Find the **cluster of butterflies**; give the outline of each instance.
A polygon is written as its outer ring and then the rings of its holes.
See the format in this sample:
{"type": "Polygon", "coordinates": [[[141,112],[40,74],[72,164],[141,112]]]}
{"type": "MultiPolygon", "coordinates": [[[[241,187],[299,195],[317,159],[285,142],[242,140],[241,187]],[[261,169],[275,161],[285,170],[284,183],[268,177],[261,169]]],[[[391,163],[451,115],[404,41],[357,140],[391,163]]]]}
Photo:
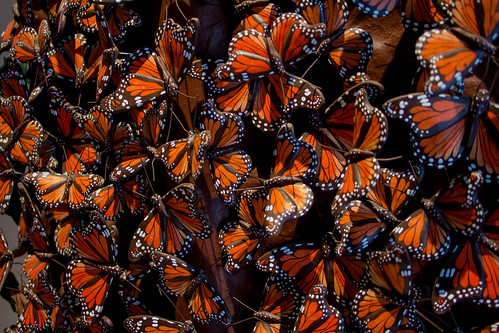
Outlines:
{"type": "Polygon", "coordinates": [[[497,41],[499,37],[499,0],[402,0],[402,25],[414,36],[415,56],[421,68],[414,74],[414,92],[385,100],[383,86],[366,74],[375,47],[370,33],[347,22],[351,11],[375,17],[386,16],[398,6],[398,0],[294,0],[277,4],[264,0],[246,0],[233,4],[209,2],[202,4],[136,0],[16,0],[14,16],[0,40],[5,63],[0,72],[0,213],[12,215],[18,225],[18,246],[9,245],[0,229],[0,290],[18,315],[18,322],[5,331],[34,332],[108,332],[113,330],[135,332],[253,331],[258,332],[394,332],[455,331],[497,332],[499,308],[499,113],[493,81],[489,93],[474,75],[479,71],[481,78],[497,72],[497,41]],[[217,41],[228,50],[223,59],[213,60],[200,49],[202,39],[230,26],[230,38],[217,41]],[[201,13],[214,5],[231,14],[224,22],[204,23],[205,16],[172,19],[169,14],[186,6],[199,6],[185,11],[201,13]],[[10,271],[15,259],[25,255],[20,281],[10,271]],[[407,129],[405,137],[389,136],[394,127],[407,129]]]}

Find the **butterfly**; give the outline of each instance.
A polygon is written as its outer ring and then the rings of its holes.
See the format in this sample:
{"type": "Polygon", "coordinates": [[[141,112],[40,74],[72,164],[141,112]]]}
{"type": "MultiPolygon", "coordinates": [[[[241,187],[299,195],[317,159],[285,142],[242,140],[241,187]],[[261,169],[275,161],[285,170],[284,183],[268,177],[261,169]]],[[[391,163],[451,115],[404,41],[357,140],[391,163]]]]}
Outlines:
{"type": "Polygon", "coordinates": [[[34,253],[28,255],[25,260],[23,270],[25,274],[29,279],[31,281],[35,281],[40,272],[44,271],[48,272],[50,261],[53,255],[51,249],[51,245],[44,226],[39,219],[34,218],[29,234],[29,239],[34,251],[34,253]]]}
{"type": "Polygon", "coordinates": [[[96,141],[103,151],[108,152],[112,156],[124,142],[132,137],[132,130],[130,125],[124,122],[118,122],[114,121],[112,115],[104,110],[99,105],[92,107],[88,113],[79,113],[84,110],[70,109],[71,115],[76,123],[86,134],[90,138],[96,141]]]}
{"type": "Polygon", "coordinates": [[[96,214],[92,214],[87,227],[75,229],[71,231],[72,246],[81,259],[71,261],[66,268],[65,277],[65,283],[70,293],[78,297],[81,307],[81,321],[84,326],[88,326],[94,323],[98,318],[103,309],[104,304],[106,300],[110,285],[114,277],[119,275],[123,272],[116,264],[117,248],[116,241],[111,232],[102,222],[102,217],[96,214]]]}
{"type": "Polygon", "coordinates": [[[170,191],[164,196],[155,194],[151,197],[152,207],[136,230],[130,243],[128,255],[129,261],[134,262],[139,260],[145,255],[154,251],[159,251],[163,250],[168,253],[179,256],[184,256],[191,247],[192,237],[203,239],[207,238],[211,233],[210,225],[200,208],[200,200],[197,194],[195,186],[189,183],[185,183],[179,185],[170,191]]]}
{"type": "Polygon", "coordinates": [[[188,303],[189,310],[193,317],[194,321],[204,324],[208,323],[212,320],[216,320],[228,327],[231,323],[231,316],[225,303],[206,277],[202,271],[199,271],[186,262],[171,255],[155,251],[151,253],[151,261],[158,271],[160,285],[162,289],[171,295],[185,297],[188,303]]]}
{"type": "Polygon", "coordinates": [[[61,174],[49,172],[31,172],[24,175],[24,180],[35,188],[38,201],[44,205],[50,208],[56,207],[61,204],[67,202],[71,209],[78,209],[86,205],[86,201],[91,192],[104,184],[104,179],[100,176],[96,174],[75,174],[71,172],[67,174],[61,174]]]}
{"type": "Polygon", "coordinates": [[[164,136],[167,126],[166,112],[165,111],[166,103],[161,103],[160,107],[155,107],[148,110],[142,121],[140,135],[137,137],[121,138],[122,143],[116,153],[117,159],[119,162],[109,176],[110,180],[115,181],[119,181],[130,177],[140,171],[152,161],[158,155],[157,151],[164,142],[164,136]]]}
{"type": "Polygon", "coordinates": [[[52,50],[48,52],[49,61],[48,62],[48,73],[65,81],[73,82],[75,88],[79,89],[84,83],[95,80],[97,75],[99,64],[103,51],[101,43],[97,43],[89,50],[86,37],[82,34],[77,33],[64,39],[52,50]]]}
{"type": "Polygon", "coordinates": [[[157,149],[155,157],[163,162],[169,177],[178,183],[181,181],[190,173],[194,179],[197,179],[201,172],[206,156],[206,152],[211,141],[211,134],[209,130],[205,130],[197,134],[195,131],[189,131],[187,138],[184,138],[167,142],[157,149]]]}
{"type": "Polygon", "coordinates": [[[413,286],[413,276],[411,268],[411,261],[408,253],[403,247],[394,247],[386,250],[373,252],[369,257],[368,264],[368,273],[376,288],[370,289],[364,289],[358,292],[354,300],[352,310],[353,315],[357,318],[359,326],[366,331],[375,331],[379,328],[384,332],[391,331],[395,332],[404,325],[412,325],[416,326],[415,303],[417,296],[417,291],[413,286]]]}
{"type": "Polygon", "coordinates": [[[150,315],[137,315],[135,316],[131,316],[124,320],[123,324],[126,330],[130,333],[138,333],[147,331],[169,332],[174,333],[191,332],[195,332],[195,330],[192,322],[188,320],[184,323],[167,319],[161,317],[150,315]]]}
{"type": "Polygon", "coordinates": [[[165,20],[157,30],[155,38],[155,46],[156,52],[148,48],[139,49],[130,55],[124,65],[122,80],[116,91],[104,99],[101,105],[107,110],[113,112],[119,112],[142,106],[146,103],[166,95],[172,97],[178,94],[179,87],[192,63],[196,47],[199,25],[199,21],[195,18],[191,18],[183,28],[171,19],[165,20]]]}
{"type": "MultiPolygon", "coordinates": [[[[87,170],[95,171],[100,163],[101,159],[101,155],[97,145],[85,131],[81,129],[75,119],[76,114],[86,114],[87,112],[81,108],[68,103],[63,96],[61,91],[53,85],[48,89],[49,103],[49,108],[50,112],[55,119],[57,126],[58,145],[62,147],[64,155],[71,165],[83,165],[87,170]]],[[[70,169],[70,171],[77,172],[77,169],[70,169]]]]}
{"type": "Polygon", "coordinates": [[[441,168],[453,165],[464,154],[473,162],[469,169],[480,168],[487,174],[486,180],[490,181],[491,177],[499,173],[499,164],[495,157],[499,148],[492,136],[499,128],[495,125],[499,108],[495,103],[490,102],[490,98],[487,90],[479,90],[473,99],[465,97],[456,97],[444,94],[434,96],[418,93],[397,97],[386,102],[383,107],[391,117],[401,119],[407,122],[411,128],[410,140],[414,148],[414,155],[426,165],[441,168]]]}
{"type": "Polygon", "coordinates": [[[339,311],[328,303],[326,298],[327,294],[327,289],[325,285],[321,284],[316,284],[307,295],[299,311],[294,328],[293,332],[300,333],[327,332],[335,333],[344,332],[344,321],[339,311]]]}
{"type": "Polygon", "coordinates": [[[356,97],[361,88],[366,88],[370,98],[374,98],[384,89],[381,85],[375,81],[367,80],[367,81],[356,84],[345,92],[339,97],[323,112],[313,112],[310,116],[310,123],[314,126],[314,131],[304,133],[300,139],[312,145],[317,153],[319,162],[318,165],[318,178],[315,185],[324,190],[333,190],[338,188],[341,183],[341,176],[346,164],[344,153],[352,148],[353,144],[354,126],[354,114],[356,97]]]}
{"type": "Polygon", "coordinates": [[[292,290],[284,289],[282,285],[278,283],[278,277],[274,275],[271,275],[266,284],[264,290],[263,299],[261,303],[259,311],[254,313],[253,317],[257,319],[253,332],[256,333],[271,333],[286,332],[290,331],[292,325],[297,315],[300,302],[303,300],[300,294],[292,290]]]}
{"type": "Polygon", "coordinates": [[[312,24],[323,23],[326,25],[326,37],[321,43],[316,52],[319,54],[328,54],[328,59],[331,64],[336,67],[342,76],[350,75],[359,71],[365,71],[368,63],[371,59],[373,48],[373,43],[369,33],[359,28],[354,28],[344,29],[349,13],[346,1],[342,0],[329,0],[325,1],[309,0],[295,0],[296,12],[302,15],[308,23],[312,24]]]}
{"type": "Polygon", "coordinates": [[[219,66],[215,69],[215,75],[222,83],[221,89],[223,94],[243,93],[247,96],[252,96],[252,113],[253,123],[259,128],[264,131],[276,130],[284,120],[290,117],[292,111],[299,108],[306,108],[316,110],[323,106],[324,98],[319,88],[300,78],[286,72],[285,68],[301,60],[306,56],[314,52],[319,41],[325,34],[324,26],[320,24],[312,26],[307,24],[303,18],[295,13],[285,13],[277,18],[272,25],[269,37],[255,30],[245,30],[234,36],[229,46],[229,57],[226,63],[219,66]],[[229,83],[227,87],[223,87],[224,82],[254,82],[239,86],[240,89],[229,83]],[[251,94],[248,88],[252,89],[251,94]]]}
{"type": "Polygon", "coordinates": [[[483,221],[483,208],[478,199],[478,191],[483,182],[483,178],[479,172],[472,172],[456,177],[446,186],[442,188],[429,199],[423,199],[422,203],[423,207],[410,215],[392,231],[391,236],[396,242],[405,246],[416,258],[426,260],[435,260],[446,254],[449,250],[451,238],[450,230],[457,231],[465,235],[473,235],[483,221]]]}
{"type": "Polygon", "coordinates": [[[290,122],[282,125],[277,134],[275,148],[273,152],[273,163],[269,179],[263,182],[264,190],[262,190],[266,195],[267,202],[264,213],[266,230],[270,236],[274,236],[279,235],[285,222],[293,218],[298,218],[306,214],[312,205],[314,200],[314,194],[310,187],[304,183],[312,179],[316,176],[317,160],[317,154],[311,145],[295,137],[294,132],[294,127],[290,122]]]}
{"type": "Polygon", "coordinates": [[[291,285],[303,294],[307,294],[316,284],[320,283],[328,286],[332,291],[337,301],[341,304],[345,304],[351,301],[361,286],[365,286],[365,262],[356,257],[339,258],[331,254],[332,235],[328,233],[321,242],[295,243],[280,247],[266,253],[257,260],[256,267],[264,272],[270,272],[279,276],[282,283],[291,285]]]}
{"type": "Polygon", "coordinates": [[[2,290],[3,285],[10,271],[10,269],[13,263],[13,256],[12,252],[8,246],[7,241],[4,234],[2,229],[0,227],[0,290],[2,290]]]}
{"type": "MultiPolygon", "coordinates": [[[[418,187],[418,181],[415,175],[411,172],[399,172],[384,168],[380,170],[380,179],[369,193],[368,191],[366,200],[351,200],[335,219],[335,224],[341,235],[341,239],[335,249],[339,256],[351,255],[364,250],[370,246],[372,242],[385,232],[391,225],[400,223],[397,216],[408,202],[408,198],[414,196],[418,187]]],[[[418,171],[418,178],[421,177],[422,172],[418,166],[412,169],[418,171]]]]}
{"type": "Polygon", "coordinates": [[[267,203],[266,194],[260,191],[256,191],[246,190],[240,195],[238,203],[239,221],[231,221],[225,224],[221,229],[219,233],[219,242],[223,252],[227,255],[227,261],[224,268],[228,273],[233,273],[252,261],[254,255],[265,239],[269,237],[265,227],[265,207],[267,203]]]}
{"type": "Polygon", "coordinates": [[[352,142],[352,148],[345,153],[346,165],[340,177],[342,183],[339,188],[331,208],[332,216],[336,216],[340,211],[349,201],[366,195],[375,185],[379,178],[379,164],[375,156],[387,139],[388,125],[386,117],[380,110],[370,104],[367,92],[361,88],[356,97],[354,112],[354,122],[352,142]]]}
{"type": "Polygon", "coordinates": [[[23,63],[36,61],[44,66],[46,60],[44,59],[48,50],[49,50],[51,42],[51,36],[49,26],[47,21],[43,20],[40,24],[37,32],[34,28],[28,27],[24,27],[15,37],[12,42],[12,47],[10,48],[9,55],[10,59],[23,63]]]}
{"type": "Polygon", "coordinates": [[[32,109],[24,99],[20,97],[14,96],[7,99],[0,99],[0,146],[2,150],[8,152],[13,159],[21,163],[30,165],[37,164],[39,159],[38,152],[43,140],[43,129],[41,123],[31,117],[32,109]]]}
{"type": "Polygon", "coordinates": [[[59,300],[54,289],[48,282],[48,277],[46,272],[40,272],[37,277],[35,282],[30,282],[25,286],[21,286],[21,291],[28,300],[26,307],[19,317],[16,327],[18,331],[41,331],[47,329],[50,324],[50,319],[48,310],[58,304],[59,300]]]}
{"type": "Polygon", "coordinates": [[[245,131],[244,123],[237,115],[228,113],[223,113],[217,110],[212,100],[206,100],[202,102],[202,108],[199,116],[200,122],[199,126],[201,130],[208,130],[211,134],[211,138],[206,155],[208,159],[214,185],[217,192],[222,200],[229,205],[235,205],[235,190],[241,186],[248,178],[251,172],[252,164],[250,156],[245,152],[238,148],[243,139],[245,131]]]}
{"type": "Polygon", "coordinates": [[[91,205],[102,214],[108,220],[118,220],[127,210],[136,215],[141,213],[144,209],[145,205],[144,195],[146,191],[146,183],[144,177],[138,175],[136,176],[124,181],[115,183],[101,188],[92,193],[89,199],[91,205]]]}
{"type": "Polygon", "coordinates": [[[431,74],[425,85],[425,92],[431,95],[440,94],[459,84],[474,71],[474,70],[486,57],[495,55],[497,47],[493,45],[499,34],[499,7],[496,1],[491,0],[478,2],[473,0],[456,0],[451,8],[452,22],[456,25],[448,30],[440,29],[434,29],[426,32],[420,36],[416,44],[416,56],[423,67],[429,68],[431,74]]]}

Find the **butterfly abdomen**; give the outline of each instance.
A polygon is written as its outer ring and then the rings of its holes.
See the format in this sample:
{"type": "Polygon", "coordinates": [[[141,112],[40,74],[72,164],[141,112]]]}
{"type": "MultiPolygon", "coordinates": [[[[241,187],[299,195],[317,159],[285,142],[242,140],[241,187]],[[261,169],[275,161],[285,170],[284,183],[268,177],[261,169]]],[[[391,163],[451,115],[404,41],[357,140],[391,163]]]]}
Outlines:
{"type": "Polygon", "coordinates": [[[279,316],[266,311],[259,311],[254,313],[254,317],[259,320],[263,321],[270,324],[279,323],[281,322],[281,317],[279,316]]]}

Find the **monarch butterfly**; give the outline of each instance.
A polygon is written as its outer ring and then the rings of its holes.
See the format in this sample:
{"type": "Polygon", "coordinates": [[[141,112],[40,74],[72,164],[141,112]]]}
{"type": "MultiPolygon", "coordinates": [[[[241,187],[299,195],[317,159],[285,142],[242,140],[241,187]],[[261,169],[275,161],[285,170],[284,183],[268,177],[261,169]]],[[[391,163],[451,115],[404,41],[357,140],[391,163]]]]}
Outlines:
{"type": "Polygon", "coordinates": [[[41,271],[48,271],[50,260],[53,255],[51,252],[49,240],[44,227],[40,221],[35,217],[29,233],[29,239],[35,253],[30,254],[26,257],[23,270],[26,275],[31,281],[35,281],[41,271]]]}
{"type": "Polygon", "coordinates": [[[101,155],[95,143],[78,125],[73,114],[85,114],[87,112],[80,108],[69,104],[64,98],[61,91],[53,85],[48,89],[49,101],[49,108],[52,115],[55,119],[57,123],[58,136],[65,152],[64,156],[74,160],[68,162],[72,165],[84,165],[87,170],[94,171],[100,163],[101,159],[101,155]],[[78,155],[74,155],[76,152],[78,155]],[[80,158],[76,159],[77,156],[80,158]]]}
{"type": "Polygon", "coordinates": [[[344,0],[328,0],[323,2],[315,0],[297,0],[295,3],[297,13],[303,15],[307,22],[311,24],[324,23],[326,26],[326,38],[321,43],[317,51],[318,54],[328,54],[329,62],[338,69],[339,73],[343,76],[366,70],[367,65],[371,58],[373,49],[373,43],[369,34],[365,31],[359,28],[355,28],[343,29],[349,14],[347,5],[344,0]]]}
{"type": "Polygon", "coordinates": [[[195,329],[192,322],[188,320],[184,323],[163,318],[151,315],[134,315],[136,316],[131,316],[124,320],[123,324],[126,330],[130,333],[138,333],[146,331],[171,332],[172,333],[195,332],[195,329]]]}
{"type": "Polygon", "coordinates": [[[13,261],[13,256],[12,252],[9,248],[4,234],[2,229],[0,227],[0,290],[2,290],[3,285],[10,271],[13,261]]]}
{"type": "Polygon", "coordinates": [[[325,239],[320,243],[313,242],[305,243],[296,243],[281,247],[268,252],[259,258],[256,264],[259,269],[265,272],[270,272],[279,276],[281,281],[286,284],[298,289],[301,293],[306,294],[318,283],[326,285],[331,289],[337,301],[341,304],[345,304],[350,302],[361,287],[365,285],[365,262],[356,257],[339,258],[332,255],[330,249],[332,241],[332,234],[326,234],[325,239]]]}
{"type": "Polygon", "coordinates": [[[144,210],[145,204],[144,194],[146,190],[146,185],[145,178],[140,175],[138,175],[130,179],[103,187],[92,193],[89,199],[91,205],[102,214],[108,220],[118,220],[124,212],[129,211],[133,214],[139,214],[144,210]]]}
{"type": "Polygon", "coordinates": [[[319,112],[313,112],[310,116],[310,121],[315,130],[312,132],[305,132],[302,136],[302,140],[309,143],[313,146],[317,153],[319,161],[318,168],[318,177],[316,185],[323,190],[331,190],[336,189],[340,186],[341,176],[346,164],[344,153],[352,148],[354,131],[354,114],[356,97],[361,88],[366,88],[370,98],[373,98],[381,92],[384,87],[375,81],[368,80],[355,85],[346,91],[329,106],[323,113],[319,112]]]}
{"type": "Polygon", "coordinates": [[[132,130],[130,125],[124,122],[115,123],[111,114],[105,111],[100,106],[96,105],[87,113],[80,113],[80,110],[76,109],[70,109],[72,117],[76,123],[86,134],[90,138],[96,141],[103,150],[111,155],[118,151],[119,147],[123,144],[125,140],[132,137],[132,130]]]}
{"type": "Polygon", "coordinates": [[[430,75],[425,85],[425,92],[431,95],[439,94],[446,91],[459,84],[487,57],[495,54],[497,48],[493,45],[499,34],[499,6],[496,1],[491,0],[478,2],[473,0],[456,0],[451,8],[452,22],[457,26],[449,28],[451,30],[435,29],[426,32],[420,36],[416,44],[416,56],[422,66],[430,69],[430,75]],[[488,13],[484,17],[483,13],[488,13]]]}
{"type": "Polygon", "coordinates": [[[152,108],[148,110],[143,119],[141,126],[140,136],[137,137],[123,138],[123,142],[116,153],[119,163],[110,174],[109,178],[113,181],[119,181],[129,178],[141,170],[151,162],[157,156],[157,150],[164,141],[164,134],[167,127],[165,109],[167,103],[163,103],[157,108],[152,108]]]}
{"type": "Polygon", "coordinates": [[[45,57],[48,50],[50,48],[51,38],[48,22],[44,19],[40,24],[37,31],[30,27],[25,27],[17,34],[12,42],[12,47],[10,48],[9,55],[10,59],[23,63],[28,62],[36,61],[45,66],[45,57]]]}
{"type": "Polygon", "coordinates": [[[354,121],[352,147],[345,155],[346,165],[341,176],[341,184],[332,205],[331,212],[335,217],[350,200],[364,196],[374,187],[379,178],[379,172],[380,168],[375,156],[377,152],[383,145],[387,138],[388,125],[386,117],[381,111],[370,104],[367,93],[363,88],[358,93],[356,97],[354,112],[354,121]]]}
{"type": "MultiPolygon", "coordinates": [[[[281,123],[289,117],[291,112],[298,108],[319,109],[323,106],[324,98],[318,88],[308,82],[286,72],[285,67],[292,65],[314,51],[319,41],[325,34],[324,26],[320,24],[312,26],[307,24],[302,17],[295,13],[285,13],[277,18],[272,25],[269,38],[256,30],[245,30],[234,36],[229,47],[229,58],[225,64],[218,66],[215,70],[215,74],[222,84],[220,88],[223,94],[228,93],[233,94],[234,84],[225,82],[253,82],[239,87],[236,92],[252,97],[252,113],[253,123],[263,131],[277,130],[281,123]],[[248,92],[251,86],[252,92],[248,92]]],[[[236,98],[231,102],[237,102],[236,98]]]]}
{"type": "Polygon", "coordinates": [[[71,230],[72,246],[81,259],[71,261],[66,268],[65,279],[65,284],[68,288],[69,292],[78,297],[81,307],[81,323],[85,326],[91,326],[99,317],[106,300],[110,285],[114,277],[120,275],[123,270],[116,265],[117,248],[115,239],[112,236],[110,229],[103,224],[102,217],[96,214],[91,214],[87,228],[80,228],[71,230]]]}
{"type": "Polygon", "coordinates": [[[61,204],[66,202],[71,209],[78,209],[84,206],[89,195],[92,191],[104,184],[104,180],[101,176],[94,174],[75,174],[71,172],[67,174],[62,174],[47,172],[31,172],[24,175],[24,180],[35,188],[38,201],[50,208],[56,207],[61,204]]]}
{"type": "Polygon", "coordinates": [[[229,205],[235,205],[235,190],[241,186],[248,178],[250,174],[252,166],[251,159],[249,155],[238,147],[243,138],[245,129],[243,121],[236,114],[224,113],[216,110],[213,100],[205,100],[202,104],[202,109],[200,113],[200,130],[209,130],[211,134],[211,138],[206,155],[209,163],[213,181],[216,190],[222,200],[229,205]]]}
{"type": "Polygon", "coordinates": [[[126,73],[116,91],[104,99],[102,105],[107,111],[118,112],[142,106],[143,104],[161,97],[165,94],[170,97],[177,95],[179,87],[192,63],[196,47],[199,25],[199,21],[195,18],[191,18],[183,28],[171,19],[165,20],[156,32],[155,43],[156,52],[148,48],[142,48],[132,53],[125,63],[123,73],[126,73]]]}
{"type": "Polygon", "coordinates": [[[65,39],[52,50],[48,52],[49,61],[48,62],[48,74],[52,74],[56,77],[69,82],[74,82],[75,88],[79,89],[82,85],[88,81],[95,80],[97,76],[98,69],[103,50],[100,43],[95,44],[93,48],[89,50],[87,46],[87,40],[85,36],[81,34],[76,34],[65,39]]]}
{"type": "Polygon", "coordinates": [[[165,166],[169,177],[178,183],[181,181],[190,173],[194,179],[197,179],[201,172],[206,156],[206,151],[211,141],[211,133],[207,129],[199,133],[189,130],[187,138],[170,141],[158,148],[155,157],[161,160],[165,166]]]}
{"type": "Polygon", "coordinates": [[[43,137],[43,129],[41,124],[36,120],[31,118],[31,109],[25,100],[20,97],[14,96],[7,99],[0,99],[0,144],[3,151],[9,152],[11,157],[15,160],[21,163],[31,165],[37,164],[39,160],[38,151],[42,143],[43,137]]]}
{"type": "Polygon", "coordinates": [[[426,260],[435,260],[446,254],[450,246],[450,229],[454,230],[466,235],[473,235],[483,221],[483,208],[478,199],[478,190],[483,182],[483,178],[477,171],[454,178],[447,186],[438,191],[430,200],[424,199],[422,208],[413,213],[393,230],[391,235],[395,241],[404,245],[416,258],[426,260]]]}
{"type": "MultiPolygon", "coordinates": [[[[132,27],[137,27],[141,26],[142,20],[140,16],[134,11],[127,7],[122,3],[118,3],[111,6],[110,5],[104,6],[104,13],[109,26],[110,33],[115,41],[118,42],[122,41],[128,32],[132,27]]],[[[98,3],[98,1],[94,1],[94,4],[98,3]]]]}
{"type": "Polygon", "coordinates": [[[472,163],[469,169],[479,168],[485,172],[487,181],[491,181],[492,175],[498,176],[499,172],[499,163],[496,158],[499,147],[493,138],[499,130],[496,121],[499,108],[496,104],[490,102],[488,92],[480,89],[473,99],[465,97],[455,97],[443,94],[431,96],[419,93],[397,97],[384,103],[384,108],[391,117],[402,119],[411,125],[411,141],[414,147],[414,155],[426,165],[440,168],[453,165],[463,154],[469,157],[472,163]]]}
{"type": "Polygon", "coordinates": [[[169,253],[179,256],[185,256],[191,246],[192,237],[203,239],[207,238],[211,233],[210,225],[200,208],[199,201],[195,186],[188,183],[179,185],[170,191],[163,197],[155,193],[151,198],[152,207],[143,220],[137,229],[130,243],[128,257],[131,262],[137,261],[145,255],[154,251],[164,250],[169,253]]]}
{"type": "Polygon", "coordinates": [[[293,332],[300,333],[326,332],[337,333],[344,331],[344,321],[339,311],[328,303],[326,298],[327,294],[327,289],[325,285],[321,284],[316,284],[307,295],[299,311],[298,317],[297,317],[293,332]]]}
{"type": "Polygon", "coordinates": [[[274,160],[269,179],[263,182],[264,190],[267,196],[267,203],[265,207],[265,216],[266,230],[270,236],[274,236],[279,235],[285,222],[293,218],[298,218],[306,214],[312,205],[314,200],[314,195],[312,189],[303,182],[314,178],[316,176],[317,160],[317,154],[311,145],[295,137],[294,132],[294,127],[290,122],[282,125],[277,135],[275,148],[273,152],[273,156],[274,160]]]}
{"type": "Polygon", "coordinates": [[[300,302],[303,300],[300,294],[294,291],[285,289],[282,285],[278,283],[278,277],[274,275],[271,275],[266,283],[262,302],[260,306],[260,310],[254,313],[253,317],[257,319],[253,332],[256,333],[274,333],[290,331],[298,312],[300,302]]]}
{"type": "Polygon", "coordinates": [[[46,272],[40,272],[35,282],[28,283],[28,285],[20,287],[21,291],[28,300],[27,304],[24,310],[20,315],[16,327],[18,331],[41,331],[47,329],[50,324],[50,318],[48,312],[48,310],[59,303],[59,299],[53,287],[47,281],[48,277],[46,272]]]}
{"type": "Polygon", "coordinates": [[[172,295],[185,297],[188,303],[189,310],[192,315],[194,320],[203,324],[207,324],[212,320],[216,320],[228,327],[231,323],[231,316],[225,303],[208,280],[202,271],[198,271],[188,263],[171,255],[155,251],[151,253],[151,261],[158,271],[160,286],[168,293],[172,295]]]}
{"type": "Polygon", "coordinates": [[[375,18],[385,16],[391,12],[398,4],[399,0],[352,0],[355,5],[363,12],[370,15],[375,18]]]}
{"type": "Polygon", "coordinates": [[[227,256],[227,261],[225,265],[225,270],[230,273],[237,271],[252,260],[255,253],[260,247],[263,240],[269,237],[265,227],[265,207],[267,203],[265,192],[247,190],[242,193],[238,203],[239,221],[231,221],[223,226],[219,233],[219,242],[223,251],[227,256]]]}
{"type": "Polygon", "coordinates": [[[358,292],[353,303],[352,312],[357,318],[359,325],[365,330],[369,332],[373,332],[380,328],[384,331],[395,331],[402,326],[410,324],[408,318],[415,318],[415,302],[417,295],[416,291],[412,286],[413,274],[412,274],[410,257],[407,251],[401,247],[393,247],[383,251],[375,251],[370,255],[368,263],[368,273],[377,288],[373,289],[364,289],[358,292]]]}

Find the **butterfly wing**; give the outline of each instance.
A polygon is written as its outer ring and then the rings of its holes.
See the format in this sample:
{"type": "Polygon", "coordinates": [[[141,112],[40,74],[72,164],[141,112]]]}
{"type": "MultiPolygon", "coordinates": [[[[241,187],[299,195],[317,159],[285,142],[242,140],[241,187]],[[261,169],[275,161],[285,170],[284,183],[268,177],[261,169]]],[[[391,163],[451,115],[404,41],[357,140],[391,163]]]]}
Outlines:
{"type": "Polygon", "coordinates": [[[150,153],[146,146],[144,147],[143,141],[138,138],[132,138],[128,139],[125,139],[123,143],[118,150],[116,154],[119,162],[110,174],[109,177],[111,181],[119,181],[128,179],[140,171],[151,162],[150,153]]]}
{"type": "Polygon", "coordinates": [[[265,223],[264,210],[266,203],[266,196],[264,192],[258,191],[245,191],[241,196],[238,206],[240,221],[231,221],[223,226],[219,233],[219,242],[223,251],[227,256],[227,261],[225,265],[225,270],[230,273],[235,272],[252,260],[255,253],[260,247],[263,240],[268,236],[264,228],[265,223]]]}
{"type": "Polygon", "coordinates": [[[463,141],[466,129],[468,112],[471,102],[469,98],[446,95],[431,96],[420,93],[416,93],[391,99],[385,103],[383,107],[391,117],[400,119],[405,121],[411,126],[411,141],[414,147],[414,153],[423,164],[430,166],[435,166],[439,168],[452,165],[460,157],[463,150],[463,141]]]}
{"type": "Polygon", "coordinates": [[[224,301],[208,280],[201,272],[197,279],[200,280],[190,296],[188,307],[192,315],[194,320],[200,323],[206,324],[213,320],[217,320],[225,326],[231,325],[232,319],[229,311],[224,301]]]}
{"type": "Polygon", "coordinates": [[[436,313],[445,313],[449,311],[454,304],[460,300],[471,298],[482,295],[484,287],[484,280],[485,276],[482,255],[479,244],[475,239],[466,239],[453,247],[448,260],[440,271],[439,275],[436,280],[432,296],[432,302],[433,308],[436,313]]]}
{"type": "Polygon", "coordinates": [[[187,293],[191,288],[197,275],[196,269],[186,262],[171,255],[156,251],[151,252],[151,261],[155,266],[158,271],[160,286],[167,292],[172,295],[179,296],[188,296],[187,293]]]}
{"type": "Polygon", "coordinates": [[[309,292],[302,305],[295,324],[293,332],[300,333],[325,332],[338,333],[344,331],[344,321],[339,311],[328,303],[326,298],[327,292],[326,286],[318,284],[309,292]]]}
{"type": "Polygon", "coordinates": [[[138,333],[146,331],[148,332],[155,333],[165,332],[172,333],[177,333],[188,332],[190,329],[195,330],[191,323],[183,323],[159,317],[150,315],[134,315],[136,316],[131,316],[124,320],[123,325],[129,333],[138,333]]]}
{"type": "Polygon", "coordinates": [[[190,131],[186,139],[181,139],[168,142],[160,147],[157,151],[156,155],[164,164],[170,177],[178,183],[190,173],[192,173],[193,178],[196,179],[199,175],[206,155],[206,151],[210,142],[211,137],[210,132],[205,130],[198,134],[190,131]]]}
{"type": "Polygon", "coordinates": [[[271,272],[281,277],[283,281],[297,287],[303,293],[307,293],[318,283],[326,284],[325,263],[326,259],[322,250],[316,243],[297,243],[275,249],[265,254],[259,258],[256,264],[259,269],[265,272],[271,272]]]}
{"type": "Polygon", "coordinates": [[[353,0],[354,4],[356,4],[360,10],[367,14],[368,14],[375,18],[385,16],[391,12],[398,4],[399,0],[353,0]]]}

